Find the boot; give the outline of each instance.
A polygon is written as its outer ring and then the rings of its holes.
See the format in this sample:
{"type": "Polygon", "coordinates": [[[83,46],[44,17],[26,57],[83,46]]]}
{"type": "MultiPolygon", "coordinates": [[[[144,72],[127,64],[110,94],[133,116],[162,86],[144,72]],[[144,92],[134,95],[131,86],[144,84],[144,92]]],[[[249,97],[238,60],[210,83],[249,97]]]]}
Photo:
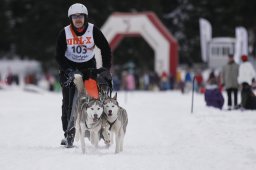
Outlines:
{"type": "Polygon", "coordinates": [[[65,138],[61,140],[61,145],[67,145],[67,139],[65,138]]]}
{"type": "Polygon", "coordinates": [[[66,148],[72,148],[73,146],[74,139],[75,133],[75,128],[73,128],[67,132],[67,136],[66,140],[67,140],[66,144],[66,148]]]}
{"type": "Polygon", "coordinates": [[[66,148],[72,148],[73,146],[74,139],[74,135],[73,134],[69,134],[67,137],[66,148]]]}

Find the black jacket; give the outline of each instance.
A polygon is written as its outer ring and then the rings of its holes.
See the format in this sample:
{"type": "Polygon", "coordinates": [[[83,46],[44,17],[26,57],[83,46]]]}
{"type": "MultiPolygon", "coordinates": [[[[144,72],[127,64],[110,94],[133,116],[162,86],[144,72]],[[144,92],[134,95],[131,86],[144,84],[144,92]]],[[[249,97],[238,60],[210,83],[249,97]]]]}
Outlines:
{"type": "MultiPolygon", "coordinates": [[[[64,71],[71,68],[72,69],[77,69],[81,71],[94,66],[95,68],[95,60],[94,58],[86,62],[82,63],[77,63],[69,60],[65,57],[65,53],[67,48],[67,44],[66,40],[65,29],[63,28],[60,32],[57,39],[56,52],[56,59],[61,71],[64,71]]],[[[111,50],[109,45],[105,37],[101,31],[95,26],[94,25],[93,32],[93,36],[95,45],[101,50],[102,60],[102,66],[108,69],[110,69],[111,65],[111,50]]],[[[87,30],[88,24],[89,23],[87,23],[83,32],[80,33],[75,30],[77,29],[74,29],[75,32],[77,36],[82,36],[85,32],[87,30]]]]}

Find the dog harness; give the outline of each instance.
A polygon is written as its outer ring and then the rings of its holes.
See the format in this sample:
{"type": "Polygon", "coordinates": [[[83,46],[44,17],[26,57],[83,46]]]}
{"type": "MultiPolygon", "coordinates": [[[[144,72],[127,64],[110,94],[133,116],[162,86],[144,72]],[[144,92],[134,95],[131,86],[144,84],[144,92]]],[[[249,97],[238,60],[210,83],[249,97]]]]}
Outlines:
{"type": "Polygon", "coordinates": [[[111,123],[112,122],[107,121],[110,126],[109,128],[110,132],[112,127],[113,126],[117,119],[115,121],[111,123]]]}

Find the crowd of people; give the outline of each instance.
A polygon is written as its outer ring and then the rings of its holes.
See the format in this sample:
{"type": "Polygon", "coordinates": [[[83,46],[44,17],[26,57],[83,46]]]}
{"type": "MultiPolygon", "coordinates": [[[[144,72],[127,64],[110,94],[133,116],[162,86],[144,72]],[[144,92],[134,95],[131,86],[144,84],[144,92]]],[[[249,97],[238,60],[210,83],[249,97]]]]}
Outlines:
{"type": "Polygon", "coordinates": [[[129,91],[136,90],[153,90],[157,91],[176,90],[181,90],[182,93],[186,93],[192,91],[193,85],[193,77],[194,79],[194,91],[204,94],[207,107],[208,106],[212,106],[217,108],[222,109],[224,105],[224,99],[223,94],[226,93],[227,97],[227,110],[240,109],[256,109],[256,98],[253,90],[256,90],[256,61],[254,56],[251,60],[247,55],[241,55],[241,63],[237,64],[234,60],[234,56],[229,54],[227,64],[219,70],[212,70],[208,75],[206,79],[202,74],[203,70],[198,70],[194,71],[190,68],[189,68],[182,72],[178,69],[176,76],[172,76],[166,72],[164,72],[159,76],[156,72],[144,70],[139,73],[133,70],[126,70],[122,71],[119,75],[114,72],[113,77],[114,90],[125,90],[129,91]],[[238,101],[238,95],[241,93],[240,97],[241,101],[238,101]]]}
{"type": "Polygon", "coordinates": [[[237,109],[242,109],[256,110],[256,97],[253,91],[255,88],[255,82],[256,74],[254,66],[253,68],[253,63],[249,62],[248,55],[241,55],[241,63],[239,66],[234,60],[234,55],[228,55],[229,59],[227,64],[223,68],[220,74],[216,77],[212,71],[207,82],[206,90],[205,95],[205,100],[207,105],[222,109],[224,103],[224,99],[221,91],[223,87],[227,94],[227,102],[228,110],[237,109]],[[238,102],[238,94],[241,90],[241,103],[238,102]]]}
{"type": "Polygon", "coordinates": [[[57,82],[58,78],[53,74],[48,72],[47,71],[41,74],[28,73],[20,74],[13,73],[10,71],[6,74],[0,75],[0,85],[5,86],[14,86],[33,85],[38,86],[43,89],[50,91],[60,91],[60,86],[58,80],[57,82]]]}
{"type": "MultiPolygon", "coordinates": [[[[205,76],[202,70],[193,70],[189,68],[183,71],[177,70],[176,77],[166,72],[164,72],[160,75],[154,71],[145,69],[139,71],[135,69],[123,68],[118,70],[114,68],[112,71],[113,89],[115,91],[131,91],[135,90],[154,91],[180,90],[183,94],[192,91],[193,81],[194,77],[194,90],[199,93],[204,94],[206,105],[222,109],[224,105],[224,99],[223,94],[227,96],[227,110],[238,109],[256,109],[256,98],[253,90],[256,90],[256,60],[253,60],[245,55],[241,56],[241,63],[237,64],[234,60],[233,55],[229,55],[227,64],[219,71],[213,70],[205,76]]],[[[45,89],[51,91],[60,91],[60,85],[58,80],[58,76],[52,74],[46,71],[42,76],[38,77],[37,75],[29,74],[23,77],[24,84],[32,84],[43,87],[45,89]]],[[[1,83],[5,83],[7,85],[20,84],[20,77],[10,71],[6,76],[0,76],[1,83]]]]}

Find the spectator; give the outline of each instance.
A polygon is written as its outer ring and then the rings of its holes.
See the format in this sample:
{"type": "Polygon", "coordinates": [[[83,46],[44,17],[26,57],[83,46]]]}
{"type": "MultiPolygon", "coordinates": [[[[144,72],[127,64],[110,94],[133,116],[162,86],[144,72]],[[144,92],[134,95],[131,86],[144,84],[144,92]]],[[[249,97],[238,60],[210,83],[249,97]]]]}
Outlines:
{"type": "Polygon", "coordinates": [[[120,89],[121,83],[120,79],[117,74],[112,74],[113,86],[113,90],[115,91],[119,91],[120,89]]]}
{"type": "Polygon", "coordinates": [[[164,72],[166,71],[162,72],[160,83],[160,90],[169,90],[170,89],[170,85],[168,76],[166,72],[164,72]]]}
{"type": "Polygon", "coordinates": [[[175,78],[171,73],[169,77],[170,86],[170,90],[173,90],[174,88],[175,82],[175,78]]]}
{"type": "Polygon", "coordinates": [[[54,87],[55,81],[56,81],[54,76],[50,73],[47,71],[45,73],[45,78],[47,81],[49,85],[48,90],[50,91],[54,91],[54,87]]]}
{"type": "Polygon", "coordinates": [[[254,102],[255,95],[253,93],[251,87],[252,83],[255,78],[256,74],[251,63],[249,61],[248,63],[248,58],[246,55],[242,55],[241,57],[242,63],[239,68],[239,72],[238,79],[239,85],[240,83],[242,87],[241,96],[241,107],[245,109],[256,109],[256,102],[254,102]]]}
{"type": "Polygon", "coordinates": [[[149,74],[150,87],[148,88],[151,90],[158,91],[159,89],[160,79],[158,75],[155,71],[151,72],[149,74]]]}
{"type": "Polygon", "coordinates": [[[188,69],[185,75],[185,85],[184,92],[186,93],[192,90],[192,75],[190,71],[188,69]]]}
{"type": "Polygon", "coordinates": [[[199,91],[203,86],[203,77],[200,71],[197,71],[196,75],[195,75],[196,89],[195,87],[196,91],[199,91]]]}
{"type": "Polygon", "coordinates": [[[150,83],[150,79],[148,71],[145,71],[143,75],[142,75],[143,89],[144,90],[149,90],[150,83]]]}
{"type": "Polygon", "coordinates": [[[224,104],[224,99],[222,94],[218,86],[218,81],[213,71],[212,71],[209,76],[209,77],[207,81],[205,94],[205,98],[206,104],[207,106],[211,106],[217,108],[222,109],[222,108],[224,104]]]}
{"type": "Polygon", "coordinates": [[[9,72],[6,78],[6,81],[8,85],[11,85],[13,82],[13,76],[12,72],[9,72]]]}
{"type": "Polygon", "coordinates": [[[238,107],[237,97],[239,84],[238,83],[237,79],[238,75],[239,65],[234,61],[234,57],[231,53],[228,57],[228,63],[223,67],[222,74],[222,81],[227,93],[228,99],[228,110],[231,110],[232,108],[232,93],[234,97],[234,109],[237,109],[238,107]]]}
{"type": "Polygon", "coordinates": [[[124,83],[123,81],[124,85],[125,90],[126,90],[130,91],[135,90],[136,86],[135,79],[134,75],[130,72],[124,72],[123,77],[124,75],[124,83]]]}
{"type": "Polygon", "coordinates": [[[184,93],[184,88],[185,84],[183,80],[182,81],[181,71],[178,70],[176,74],[176,81],[178,88],[182,91],[180,92],[184,93]]]}

